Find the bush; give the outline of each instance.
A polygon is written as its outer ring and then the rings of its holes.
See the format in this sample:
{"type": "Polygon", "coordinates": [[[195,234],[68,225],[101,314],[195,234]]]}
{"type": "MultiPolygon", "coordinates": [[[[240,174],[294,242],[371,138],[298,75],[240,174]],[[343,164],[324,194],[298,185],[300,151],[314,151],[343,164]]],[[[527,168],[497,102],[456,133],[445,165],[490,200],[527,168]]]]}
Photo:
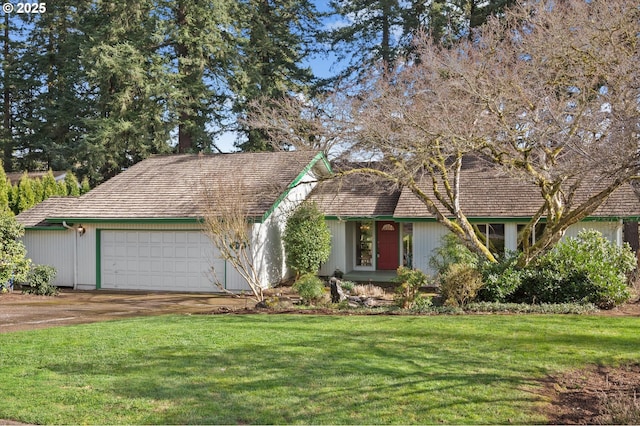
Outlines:
{"type": "Polygon", "coordinates": [[[51,284],[56,275],[56,270],[54,267],[47,265],[37,265],[32,267],[27,275],[27,286],[23,286],[23,293],[52,296],[58,294],[58,288],[51,284]]]}
{"type": "Polygon", "coordinates": [[[474,300],[478,291],[483,286],[482,276],[478,270],[467,264],[455,263],[450,265],[446,273],[441,276],[440,288],[442,297],[445,305],[456,307],[461,307],[474,300]]]}
{"type": "Polygon", "coordinates": [[[489,302],[504,302],[509,301],[511,297],[521,285],[522,281],[523,271],[516,267],[517,255],[509,255],[505,258],[497,263],[487,262],[483,263],[480,269],[483,278],[483,286],[478,292],[478,300],[489,302]]]}
{"type": "Polygon", "coordinates": [[[522,277],[522,284],[514,296],[515,301],[530,303],[592,303],[601,308],[608,309],[627,301],[631,295],[627,284],[628,274],[636,267],[636,258],[628,245],[618,247],[603,237],[601,233],[593,230],[584,230],[575,238],[569,238],[559,244],[551,251],[542,256],[533,266],[525,271],[522,277]]]}
{"type": "Polygon", "coordinates": [[[343,290],[349,292],[353,291],[356,285],[354,282],[346,280],[342,280],[344,281],[340,281],[340,285],[343,290]]]}
{"type": "Polygon", "coordinates": [[[415,298],[411,307],[410,311],[414,313],[428,313],[432,312],[433,308],[433,302],[431,297],[426,295],[418,294],[415,298]]]}
{"type": "Polygon", "coordinates": [[[433,250],[434,254],[429,260],[429,265],[440,275],[446,274],[451,264],[464,264],[473,267],[479,266],[479,257],[468,249],[454,234],[445,234],[441,240],[442,244],[437,248],[433,250]]]}
{"type": "Polygon", "coordinates": [[[321,300],[324,294],[324,284],[322,280],[313,274],[305,274],[298,279],[294,284],[292,288],[298,293],[304,303],[308,305],[314,304],[321,300]]]}
{"type": "Polygon", "coordinates": [[[30,265],[30,260],[26,258],[26,248],[20,239],[24,234],[24,228],[16,221],[14,216],[5,211],[0,213],[0,283],[3,283],[3,287],[10,287],[12,283],[20,283],[26,280],[30,265]]]}
{"type": "Polygon", "coordinates": [[[406,268],[408,267],[400,266],[397,271],[397,277],[393,280],[401,285],[397,286],[395,300],[400,308],[407,309],[412,308],[419,293],[419,289],[427,284],[428,278],[421,270],[406,268]]]}
{"type": "Polygon", "coordinates": [[[331,249],[331,235],[324,219],[324,215],[314,203],[302,203],[294,212],[288,220],[285,229],[283,239],[286,256],[286,264],[298,274],[316,273],[322,263],[328,259],[331,249]]]}

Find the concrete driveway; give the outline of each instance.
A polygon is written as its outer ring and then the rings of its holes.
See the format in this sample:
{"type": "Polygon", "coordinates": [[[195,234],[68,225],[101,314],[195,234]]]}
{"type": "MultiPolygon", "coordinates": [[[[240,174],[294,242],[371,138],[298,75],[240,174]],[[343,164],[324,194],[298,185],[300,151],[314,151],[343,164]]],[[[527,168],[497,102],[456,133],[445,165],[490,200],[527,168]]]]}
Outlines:
{"type": "Polygon", "coordinates": [[[131,317],[170,314],[184,314],[205,313],[229,309],[232,310],[253,307],[256,303],[247,298],[235,298],[224,295],[193,293],[159,293],[95,291],[63,291],[56,297],[24,295],[19,292],[0,294],[0,333],[73,324],[87,323],[131,317]]]}

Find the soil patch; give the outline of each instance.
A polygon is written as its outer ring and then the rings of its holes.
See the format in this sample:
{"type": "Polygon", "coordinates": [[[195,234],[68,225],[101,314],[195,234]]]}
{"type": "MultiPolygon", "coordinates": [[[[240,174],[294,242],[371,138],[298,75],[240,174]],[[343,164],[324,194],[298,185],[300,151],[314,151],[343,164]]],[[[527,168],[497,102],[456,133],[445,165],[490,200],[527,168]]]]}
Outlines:
{"type": "Polygon", "coordinates": [[[616,368],[597,366],[565,373],[547,378],[543,394],[552,401],[544,410],[550,424],[640,424],[640,364],[633,364],[616,368]]]}

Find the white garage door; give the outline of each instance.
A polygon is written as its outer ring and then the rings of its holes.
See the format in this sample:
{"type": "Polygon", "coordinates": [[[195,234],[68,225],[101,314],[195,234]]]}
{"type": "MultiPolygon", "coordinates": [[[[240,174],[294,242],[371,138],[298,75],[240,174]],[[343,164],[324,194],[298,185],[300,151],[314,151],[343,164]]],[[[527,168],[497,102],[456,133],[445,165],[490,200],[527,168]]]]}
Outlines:
{"type": "Polygon", "coordinates": [[[214,254],[216,250],[206,235],[198,231],[166,231],[102,230],[101,235],[101,288],[108,289],[185,291],[209,292],[217,291],[210,271],[213,266],[224,280],[224,261],[214,254]]]}

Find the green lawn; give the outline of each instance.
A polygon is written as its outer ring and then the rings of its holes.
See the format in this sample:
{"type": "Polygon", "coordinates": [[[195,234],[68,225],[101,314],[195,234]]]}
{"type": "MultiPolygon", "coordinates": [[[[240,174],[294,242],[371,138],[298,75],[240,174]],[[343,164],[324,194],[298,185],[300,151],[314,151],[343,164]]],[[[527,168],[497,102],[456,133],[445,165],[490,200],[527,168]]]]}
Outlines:
{"type": "Polygon", "coordinates": [[[33,423],[93,424],[328,423],[336,424],[423,423],[545,423],[545,419],[536,410],[544,401],[534,392],[540,387],[538,380],[547,374],[591,363],[612,365],[640,359],[640,318],[583,316],[434,316],[430,317],[358,316],[233,315],[229,316],[161,316],[0,335],[0,419],[13,419],[33,423]]]}

